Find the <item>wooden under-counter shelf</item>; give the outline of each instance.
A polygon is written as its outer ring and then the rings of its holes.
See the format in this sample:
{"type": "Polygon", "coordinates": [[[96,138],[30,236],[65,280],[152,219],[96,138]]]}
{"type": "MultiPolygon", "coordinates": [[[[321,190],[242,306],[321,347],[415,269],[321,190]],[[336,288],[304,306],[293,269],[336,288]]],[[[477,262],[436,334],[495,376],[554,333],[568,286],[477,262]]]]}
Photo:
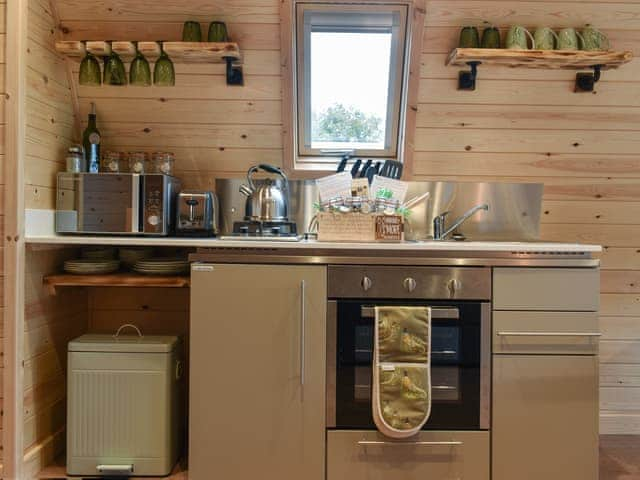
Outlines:
{"type": "MultiPolygon", "coordinates": [[[[64,458],[58,458],[51,464],[38,473],[37,478],[43,480],[56,480],[67,479],[72,480],[84,477],[71,477],[66,474],[66,462],[64,458]]],[[[174,468],[172,472],[169,476],[159,477],[125,477],[131,480],[139,479],[152,480],[162,479],[165,480],[188,480],[187,470],[182,461],[180,461],[174,468]]]]}
{"type": "Polygon", "coordinates": [[[45,276],[43,280],[44,285],[48,287],[51,293],[55,294],[56,288],[65,287],[149,287],[172,288],[186,288],[190,286],[190,276],[160,276],[144,275],[128,273],[116,273],[115,274],[85,275],[60,274],[45,276]]]}
{"type": "MultiPolygon", "coordinates": [[[[225,63],[228,57],[236,61],[241,59],[240,49],[237,43],[231,42],[163,42],[141,41],[137,42],[139,51],[146,57],[153,60],[160,56],[162,47],[172,60],[181,63],[225,63]]],[[[63,55],[80,60],[86,55],[87,51],[97,56],[107,56],[113,51],[126,59],[132,58],[136,53],[135,43],[131,41],[114,41],[110,42],[104,41],[56,41],[56,50],[63,55]]]]}

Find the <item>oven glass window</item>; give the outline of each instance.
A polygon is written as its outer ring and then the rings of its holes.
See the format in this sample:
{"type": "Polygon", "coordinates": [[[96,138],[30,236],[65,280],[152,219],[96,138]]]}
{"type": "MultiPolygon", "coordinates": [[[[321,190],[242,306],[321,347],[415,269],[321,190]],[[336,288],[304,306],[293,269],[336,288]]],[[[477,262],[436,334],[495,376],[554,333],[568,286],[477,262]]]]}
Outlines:
{"type": "MultiPolygon", "coordinates": [[[[460,319],[432,319],[431,346],[432,413],[424,429],[477,429],[479,424],[480,396],[480,303],[460,302],[454,305],[460,312],[460,319]]],[[[374,330],[373,319],[361,317],[362,301],[338,301],[336,379],[336,428],[374,428],[371,412],[372,370],[374,330]]]]}

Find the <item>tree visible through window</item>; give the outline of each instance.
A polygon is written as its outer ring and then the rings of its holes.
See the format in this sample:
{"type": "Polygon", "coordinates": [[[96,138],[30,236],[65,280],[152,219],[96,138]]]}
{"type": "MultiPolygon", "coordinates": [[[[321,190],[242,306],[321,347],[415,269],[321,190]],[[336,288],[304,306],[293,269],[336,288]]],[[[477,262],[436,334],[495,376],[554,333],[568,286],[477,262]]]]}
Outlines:
{"type": "Polygon", "coordinates": [[[383,118],[375,113],[367,113],[353,106],[346,106],[341,103],[336,103],[320,113],[313,112],[312,127],[312,138],[318,143],[379,144],[384,141],[384,134],[382,126],[383,118]]]}

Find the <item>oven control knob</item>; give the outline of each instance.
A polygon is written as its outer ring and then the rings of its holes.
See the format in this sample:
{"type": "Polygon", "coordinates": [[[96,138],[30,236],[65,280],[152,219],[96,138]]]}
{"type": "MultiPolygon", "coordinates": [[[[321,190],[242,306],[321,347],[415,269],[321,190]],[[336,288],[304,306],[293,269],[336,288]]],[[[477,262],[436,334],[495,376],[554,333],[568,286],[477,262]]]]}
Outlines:
{"type": "Polygon", "coordinates": [[[364,291],[366,291],[370,290],[373,284],[372,280],[368,277],[367,278],[366,276],[362,278],[361,285],[364,291]]]}
{"type": "Polygon", "coordinates": [[[406,290],[410,293],[414,292],[417,286],[417,282],[414,278],[408,277],[403,281],[403,285],[406,290]]]}
{"type": "Polygon", "coordinates": [[[451,297],[454,297],[459,290],[460,290],[462,286],[461,282],[457,279],[451,279],[448,283],[448,287],[450,294],[451,297]]]}

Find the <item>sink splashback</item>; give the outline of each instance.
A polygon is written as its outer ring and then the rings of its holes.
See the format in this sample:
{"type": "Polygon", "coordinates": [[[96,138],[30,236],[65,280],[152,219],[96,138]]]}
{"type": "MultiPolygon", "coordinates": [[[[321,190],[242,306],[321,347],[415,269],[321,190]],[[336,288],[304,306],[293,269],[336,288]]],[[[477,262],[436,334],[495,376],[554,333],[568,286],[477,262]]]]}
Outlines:
{"type": "MultiPolygon", "coordinates": [[[[430,192],[430,198],[412,208],[410,217],[405,226],[405,239],[410,240],[429,240],[433,238],[433,220],[436,215],[449,211],[446,225],[451,225],[455,220],[475,205],[487,203],[490,207],[488,212],[480,211],[467,220],[458,230],[470,240],[521,241],[534,241],[539,239],[539,234],[543,188],[543,184],[519,183],[418,182],[409,182],[407,200],[426,192],[430,192]]],[[[290,191],[289,215],[291,220],[297,223],[299,232],[306,233],[315,213],[313,204],[318,201],[317,187],[314,180],[290,180],[290,191]]],[[[220,220],[222,235],[232,231],[233,222],[243,220],[245,208],[245,196],[239,192],[239,188],[246,180],[242,179],[220,179],[216,181],[216,191],[219,197],[221,216],[220,220]]]]}

